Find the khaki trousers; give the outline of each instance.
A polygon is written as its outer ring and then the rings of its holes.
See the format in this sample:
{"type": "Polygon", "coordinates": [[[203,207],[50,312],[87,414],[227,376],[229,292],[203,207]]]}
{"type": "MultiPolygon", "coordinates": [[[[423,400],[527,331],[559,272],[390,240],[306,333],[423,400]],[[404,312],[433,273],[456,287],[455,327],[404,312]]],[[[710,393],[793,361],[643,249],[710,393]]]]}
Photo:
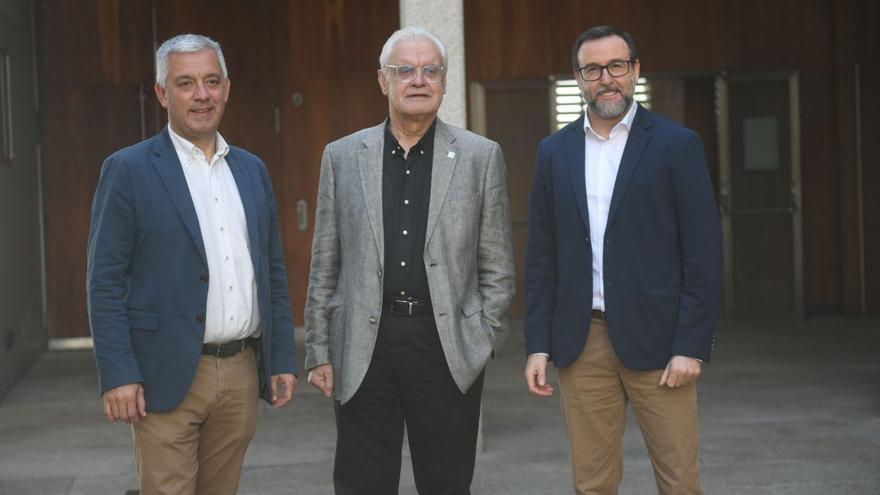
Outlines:
{"type": "Polygon", "coordinates": [[[667,495],[702,495],[699,478],[698,414],[695,382],[679,388],[659,387],[659,383],[663,370],[637,371],[628,369],[621,364],[609,339],[607,326],[603,320],[592,319],[585,350],[572,365],[558,369],[564,414],[571,447],[575,492],[579,495],[617,495],[623,472],[622,440],[626,418],[626,402],[631,401],[634,414],[642,433],[652,464],[659,494],[667,495]]]}
{"type": "Polygon", "coordinates": [[[140,495],[231,495],[237,492],[245,452],[255,432],[258,403],[258,380],[254,350],[249,347],[233,356],[224,358],[202,355],[190,389],[183,401],[174,410],[167,412],[151,412],[137,424],[133,425],[134,446],[140,483],[140,495]]]}

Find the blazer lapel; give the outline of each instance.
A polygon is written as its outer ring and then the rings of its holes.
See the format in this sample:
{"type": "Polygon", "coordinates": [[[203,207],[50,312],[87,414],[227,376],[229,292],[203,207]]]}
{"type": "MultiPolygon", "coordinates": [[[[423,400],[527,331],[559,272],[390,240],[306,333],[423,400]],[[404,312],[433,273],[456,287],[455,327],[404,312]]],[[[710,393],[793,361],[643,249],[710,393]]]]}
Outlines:
{"type": "Polygon", "coordinates": [[[254,267],[255,273],[258,271],[259,263],[258,256],[260,252],[259,246],[258,231],[257,205],[255,203],[255,199],[256,195],[253,190],[253,183],[250,176],[245,169],[238,156],[230,152],[226,155],[226,160],[237,186],[245,215],[249,242],[249,249],[254,267]]]}
{"type": "Polygon", "coordinates": [[[459,151],[454,145],[455,137],[451,135],[446,125],[438,119],[436,124],[432,167],[429,206],[425,244],[427,245],[431,238],[442,209],[457,162],[459,151]]]}
{"type": "Polygon", "coordinates": [[[153,165],[161,179],[180,217],[193,240],[203,261],[207,267],[207,260],[203,241],[200,230],[198,219],[181,164],[169,136],[167,128],[160,133],[153,151],[153,165]]]}
{"type": "Polygon", "coordinates": [[[384,132],[384,123],[376,127],[372,128],[363,141],[364,146],[358,153],[358,161],[364,200],[366,209],[375,243],[378,247],[379,261],[381,267],[384,263],[384,232],[382,194],[382,188],[384,132]]]}
{"type": "Polygon", "coordinates": [[[578,207],[586,232],[590,232],[590,227],[585,179],[585,139],[583,131],[583,120],[586,116],[582,116],[575,123],[566,136],[566,147],[571,182],[578,207]]]}
{"type": "Polygon", "coordinates": [[[628,137],[614,186],[608,217],[606,226],[610,226],[619,207],[630,179],[637,168],[643,151],[652,134],[652,124],[646,111],[639,105],[633,122],[633,126],[628,137]]]}

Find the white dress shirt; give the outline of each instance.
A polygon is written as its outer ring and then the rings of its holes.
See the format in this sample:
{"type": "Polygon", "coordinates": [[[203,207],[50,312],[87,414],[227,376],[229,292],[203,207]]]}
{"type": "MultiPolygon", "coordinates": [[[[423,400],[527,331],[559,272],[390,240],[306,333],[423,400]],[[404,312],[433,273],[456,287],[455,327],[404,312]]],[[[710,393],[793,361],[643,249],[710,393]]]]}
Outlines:
{"type": "Polygon", "coordinates": [[[585,178],[590,228],[590,236],[592,252],[592,308],[605,311],[603,263],[604,238],[611,200],[621,160],[635,115],[637,106],[634,101],[622,120],[611,130],[607,139],[600,136],[593,129],[585,106],[584,128],[585,134],[585,178]]]}
{"type": "Polygon", "coordinates": [[[256,295],[256,287],[253,264],[249,251],[246,219],[239,191],[225,158],[229,151],[229,146],[218,132],[215,154],[209,163],[203,152],[195,145],[173,132],[169,125],[168,130],[182,167],[198,220],[208,264],[208,291],[204,343],[224,343],[256,335],[260,323],[256,295]]]}

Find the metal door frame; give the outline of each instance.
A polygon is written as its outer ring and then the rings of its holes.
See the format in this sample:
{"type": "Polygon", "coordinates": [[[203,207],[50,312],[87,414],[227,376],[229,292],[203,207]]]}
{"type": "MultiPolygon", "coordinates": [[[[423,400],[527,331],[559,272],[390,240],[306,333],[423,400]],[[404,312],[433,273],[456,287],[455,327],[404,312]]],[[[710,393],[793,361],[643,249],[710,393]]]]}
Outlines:
{"type": "Polygon", "coordinates": [[[788,80],[791,171],[790,184],[790,207],[792,219],[793,281],[794,316],[799,319],[804,319],[803,229],[801,159],[799,93],[799,77],[797,72],[768,72],[757,74],[739,74],[731,75],[723,73],[716,78],[716,103],[718,134],[719,164],[719,203],[721,216],[723,240],[723,263],[724,297],[723,305],[725,314],[730,314],[734,307],[733,259],[734,261],[732,220],[730,210],[734,193],[730,186],[730,168],[731,164],[730,151],[730,117],[728,81],[738,82],[788,80]]]}

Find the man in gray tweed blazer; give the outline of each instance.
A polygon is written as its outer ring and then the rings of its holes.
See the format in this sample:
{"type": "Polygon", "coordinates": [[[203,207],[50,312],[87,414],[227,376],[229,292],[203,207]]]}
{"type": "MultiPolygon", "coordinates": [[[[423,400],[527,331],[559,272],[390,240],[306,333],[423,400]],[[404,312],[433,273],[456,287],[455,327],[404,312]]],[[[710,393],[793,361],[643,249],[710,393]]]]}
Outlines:
{"type": "Polygon", "coordinates": [[[333,482],[337,494],[395,495],[398,490],[404,423],[408,434],[416,485],[420,494],[469,495],[473,471],[484,367],[502,344],[508,331],[507,311],[514,294],[514,269],[505,163],[498,143],[445,124],[436,117],[446,86],[446,50],[442,42],[422,28],[405,28],[394,33],[386,42],[379,59],[378,82],[389,103],[389,120],[328,144],[322,158],[306,315],[306,362],[310,383],[334,399],[338,436],[333,482]]]}

